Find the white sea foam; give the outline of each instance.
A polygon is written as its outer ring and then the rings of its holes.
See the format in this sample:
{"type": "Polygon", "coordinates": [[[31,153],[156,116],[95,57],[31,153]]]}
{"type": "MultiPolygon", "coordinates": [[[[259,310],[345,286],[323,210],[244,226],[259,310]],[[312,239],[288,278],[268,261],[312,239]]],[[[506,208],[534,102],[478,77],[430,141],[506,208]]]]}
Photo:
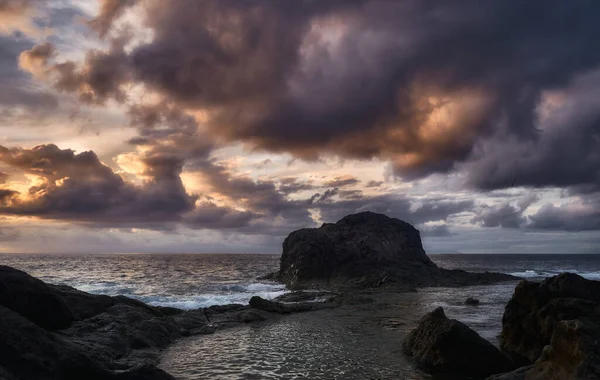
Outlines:
{"type": "Polygon", "coordinates": [[[515,272],[508,273],[508,274],[519,277],[524,278],[546,278],[554,276],[563,273],[572,273],[577,274],[587,279],[596,280],[600,280],[600,272],[581,272],[577,270],[571,269],[557,269],[552,271],[530,270],[515,272]]]}
{"type": "Polygon", "coordinates": [[[235,304],[247,304],[252,296],[259,296],[266,299],[272,299],[286,293],[285,286],[281,284],[265,283],[235,284],[231,284],[215,286],[214,292],[191,295],[183,295],[157,294],[150,289],[142,287],[129,287],[122,284],[110,282],[102,282],[93,284],[85,283],[76,285],[76,288],[83,291],[96,294],[117,295],[122,295],[140,300],[154,306],[158,306],[173,307],[183,309],[194,309],[218,305],[235,304]]]}
{"type": "Polygon", "coordinates": [[[160,306],[173,307],[183,309],[194,309],[218,305],[235,304],[247,304],[252,296],[259,296],[266,299],[272,299],[285,293],[285,290],[267,291],[251,293],[212,294],[202,294],[194,296],[161,296],[139,297],[139,299],[153,306],[160,306]]]}

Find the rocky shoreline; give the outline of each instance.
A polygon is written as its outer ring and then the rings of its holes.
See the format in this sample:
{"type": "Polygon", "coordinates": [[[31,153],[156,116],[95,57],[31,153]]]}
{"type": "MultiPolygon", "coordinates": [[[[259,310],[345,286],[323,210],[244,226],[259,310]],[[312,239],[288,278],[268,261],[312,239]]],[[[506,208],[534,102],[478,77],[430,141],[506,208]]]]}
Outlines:
{"type": "Polygon", "coordinates": [[[499,350],[461,322],[448,319],[440,307],[422,318],[418,327],[409,334],[403,343],[403,351],[429,372],[453,373],[478,378],[490,375],[489,380],[591,380],[600,378],[600,282],[585,279],[575,274],[565,273],[539,282],[521,281],[517,286],[511,299],[506,305],[502,323],[499,350]]]}
{"type": "Polygon", "coordinates": [[[121,379],[125,380],[148,379],[173,379],[173,377],[157,367],[160,350],[181,338],[201,334],[208,334],[223,328],[275,318],[282,314],[330,308],[338,305],[333,294],[325,302],[311,302],[310,297],[305,296],[304,301],[286,302],[268,301],[255,296],[248,305],[235,305],[217,306],[187,311],[171,308],[149,306],[141,302],[121,296],[113,297],[89,294],[69,287],[47,284],[21,271],[0,265],[0,379],[12,380],[47,379],[79,380],[84,379],[121,379]]]}
{"type": "MultiPolygon", "coordinates": [[[[361,305],[367,310],[372,299],[366,293],[395,294],[420,287],[442,286],[451,287],[514,281],[517,277],[496,273],[475,273],[439,268],[425,255],[418,230],[406,223],[380,214],[363,213],[349,216],[334,224],[326,224],[318,229],[306,229],[294,232],[284,242],[280,271],[268,277],[283,282],[291,289],[300,289],[271,300],[253,297],[247,305],[229,305],[189,310],[152,306],[121,296],[92,295],[67,286],[47,284],[21,271],[0,265],[0,380],[59,379],[174,379],[171,375],[157,367],[161,350],[181,338],[212,333],[220,329],[277,318],[285,314],[336,308],[342,305],[361,305]]],[[[492,378],[498,380],[587,379],[600,378],[598,339],[600,335],[600,283],[566,273],[539,283],[521,281],[504,313],[500,350],[462,323],[447,318],[441,308],[423,317],[416,329],[406,337],[401,350],[429,371],[464,375],[468,378],[478,378],[523,367],[492,378]]],[[[468,300],[468,304],[477,305],[476,300],[468,300]]]]}

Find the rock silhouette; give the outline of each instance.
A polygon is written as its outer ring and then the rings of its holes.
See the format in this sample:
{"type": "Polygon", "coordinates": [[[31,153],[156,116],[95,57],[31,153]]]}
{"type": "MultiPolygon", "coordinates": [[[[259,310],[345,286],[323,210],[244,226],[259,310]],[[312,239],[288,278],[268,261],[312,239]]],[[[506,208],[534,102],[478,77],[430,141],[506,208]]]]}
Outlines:
{"type": "Polygon", "coordinates": [[[385,215],[371,212],[363,212],[344,217],[336,223],[327,223],[318,228],[310,228],[294,231],[284,240],[279,272],[269,277],[281,281],[292,288],[329,287],[337,288],[350,287],[372,288],[392,285],[407,289],[422,286],[459,286],[513,280],[518,278],[509,275],[494,273],[470,273],[460,270],[447,270],[437,267],[426,254],[423,248],[419,231],[408,223],[385,215]]]}
{"type": "Polygon", "coordinates": [[[483,376],[506,371],[514,368],[512,362],[493,345],[463,323],[447,318],[442,308],[440,307],[427,314],[420,320],[417,328],[410,332],[403,342],[402,348],[404,353],[412,357],[421,365],[433,372],[458,373],[466,375],[483,376]]]}

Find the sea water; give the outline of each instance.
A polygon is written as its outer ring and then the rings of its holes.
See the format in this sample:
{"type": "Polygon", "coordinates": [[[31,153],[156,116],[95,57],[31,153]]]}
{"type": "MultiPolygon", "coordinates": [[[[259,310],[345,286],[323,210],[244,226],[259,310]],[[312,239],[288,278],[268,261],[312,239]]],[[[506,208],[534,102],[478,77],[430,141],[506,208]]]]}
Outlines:
{"type": "MultiPolygon", "coordinates": [[[[401,354],[401,342],[408,331],[415,327],[421,316],[439,306],[443,307],[448,317],[462,321],[493,343],[497,345],[505,303],[511,298],[516,281],[494,285],[457,288],[427,288],[386,298],[374,297],[374,302],[356,305],[346,305],[338,309],[296,314],[261,323],[245,325],[218,331],[214,334],[184,339],[168,348],[164,355],[160,366],[178,378],[188,380],[217,379],[432,379],[401,354]],[[463,304],[467,297],[478,298],[482,303],[475,307],[463,304]]],[[[252,295],[273,298],[287,291],[281,284],[257,280],[258,276],[277,270],[279,255],[170,255],[0,255],[0,264],[13,266],[51,283],[66,284],[91,293],[129,296],[151,304],[189,309],[227,303],[247,303],[252,295]]],[[[448,269],[458,268],[476,272],[491,271],[507,273],[533,280],[538,280],[563,272],[577,273],[589,279],[600,279],[600,255],[430,255],[433,261],[448,269]]]]}

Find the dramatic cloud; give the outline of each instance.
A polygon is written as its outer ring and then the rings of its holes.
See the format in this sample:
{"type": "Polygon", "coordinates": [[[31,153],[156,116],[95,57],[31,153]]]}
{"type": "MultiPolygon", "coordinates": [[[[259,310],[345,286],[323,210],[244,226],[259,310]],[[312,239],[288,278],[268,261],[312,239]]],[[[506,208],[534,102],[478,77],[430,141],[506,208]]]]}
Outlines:
{"type": "MultiPolygon", "coordinates": [[[[57,105],[57,100],[55,96],[49,92],[42,89],[39,89],[32,85],[28,74],[20,70],[18,62],[20,54],[25,50],[30,49],[34,43],[24,38],[13,38],[0,35],[0,81],[2,84],[2,88],[0,92],[0,109],[6,107],[5,113],[13,113],[20,107],[27,109],[28,111],[37,113],[51,109],[55,109],[57,105]]],[[[45,70],[41,65],[44,61],[38,58],[34,59],[32,53],[32,59],[27,62],[31,68],[39,72],[45,70]]],[[[36,49],[38,52],[47,45],[42,45],[36,49]]],[[[0,113],[0,119],[2,119],[1,111],[0,113]]]]}
{"type": "Polygon", "coordinates": [[[572,204],[557,207],[551,204],[544,205],[536,214],[531,216],[531,222],[529,228],[550,230],[569,231],[589,231],[600,230],[600,202],[592,203],[584,203],[572,204]]]}
{"type": "Polygon", "coordinates": [[[49,60],[54,56],[56,52],[54,46],[49,43],[44,43],[35,46],[19,55],[19,64],[20,68],[31,73],[37,77],[43,79],[47,77],[49,60]]]}
{"type": "Polygon", "coordinates": [[[101,7],[98,16],[93,19],[88,23],[92,29],[93,29],[99,33],[100,37],[105,37],[115,20],[122,15],[127,8],[135,4],[138,0],[102,0],[101,7]]]}
{"type": "MultiPolygon", "coordinates": [[[[89,102],[104,102],[107,97],[124,98],[120,86],[130,81],[141,83],[185,107],[204,111],[212,133],[233,141],[242,141],[255,148],[278,152],[289,152],[300,158],[314,158],[326,154],[360,158],[378,157],[391,161],[397,173],[407,178],[451,170],[459,163],[484,154],[481,170],[475,168],[472,183],[489,189],[531,182],[526,175],[509,175],[482,177],[483,171],[505,166],[509,174],[520,154],[507,161],[486,150],[506,142],[517,141],[516,154],[533,147],[535,156],[525,168],[548,167],[558,160],[566,168],[595,149],[593,123],[575,127],[579,138],[589,141],[574,152],[572,148],[546,155],[555,137],[540,135],[537,111],[544,96],[600,65],[600,52],[594,47],[600,35],[594,16],[600,9],[596,3],[554,1],[535,3],[507,0],[444,2],[365,0],[284,3],[275,0],[169,1],[141,0],[146,25],[154,36],[126,53],[122,48],[91,52],[81,67],[70,61],[57,65],[60,88],[79,92],[89,102]]],[[[103,35],[132,2],[104,1],[101,14],[92,22],[103,35]]],[[[576,180],[586,184],[598,179],[595,171],[576,180]]],[[[536,184],[550,187],[556,180],[538,180],[536,184]]],[[[572,125],[571,120],[562,120],[560,128],[572,125]]]]}
{"type": "Polygon", "coordinates": [[[335,202],[317,204],[323,220],[332,222],[340,219],[344,216],[355,212],[370,211],[387,214],[387,215],[401,219],[413,224],[420,224],[431,222],[445,221],[449,216],[469,211],[473,211],[475,206],[473,201],[467,200],[456,201],[447,199],[436,198],[420,199],[414,199],[405,196],[392,194],[388,194],[370,197],[363,197],[356,199],[345,199],[335,202]]]}
{"type": "Polygon", "coordinates": [[[291,194],[296,193],[301,191],[305,191],[315,189],[311,182],[303,182],[298,180],[298,178],[292,177],[286,177],[280,179],[278,189],[279,191],[285,194],[291,194]]]}
{"type": "Polygon", "coordinates": [[[536,111],[539,130],[533,139],[525,139],[512,135],[500,134],[489,140],[481,142],[476,148],[473,161],[465,166],[472,183],[483,189],[505,188],[517,185],[535,187],[553,186],[558,187],[568,187],[576,193],[600,191],[600,97],[600,69],[575,78],[565,89],[547,91],[541,94],[541,100],[536,111]]]}
{"type": "Polygon", "coordinates": [[[498,241],[481,244],[482,249],[516,251],[550,235],[587,236],[579,251],[591,251],[593,232],[600,230],[600,100],[599,4],[591,1],[423,0],[100,0],[97,15],[88,14],[93,7],[78,1],[0,0],[0,216],[17,223],[79,224],[73,228],[88,237],[100,230],[84,227],[109,227],[155,237],[160,229],[180,233],[187,238],[211,235],[213,239],[264,243],[298,228],[336,221],[347,214],[366,210],[383,213],[414,223],[429,240],[453,242],[452,251],[462,245],[478,249],[462,237],[473,236],[480,245],[483,233],[520,237],[520,246],[498,241]],[[93,136],[44,119],[44,115],[78,115],[81,110],[90,124],[101,125],[93,136]]]}
{"type": "Polygon", "coordinates": [[[93,152],[84,152],[76,154],[71,150],[62,150],[54,145],[44,145],[29,149],[10,149],[0,146],[0,161],[21,170],[36,178],[36,183],[29,188],[27,194],[17,194],[9,189],[10,197],[4,200],[0,213],[54,219],[65,219],[91,223],[163,223],[179,219],[179,213],[193,210],[195,197],[187,195],[178,174],[181,170],[181,164],[173,160],[148,158],[148,162],[153,165],[146,173],[149,179],[141,186],[135,186],[125,181],[108,167],[101,163],[93,152]]]}
{"type": "Polygon", "coordinates": [[[532,193],[512,202],[507,202],[499,206],[491,207],[483,207],[471,221],[473,223],[480,223],[484,227],[520,228],[522,226],[527,222],[527,218],[523,216],[523,212],[531,205],[539,200],[540,198],[537,194],[532,193]]]}

